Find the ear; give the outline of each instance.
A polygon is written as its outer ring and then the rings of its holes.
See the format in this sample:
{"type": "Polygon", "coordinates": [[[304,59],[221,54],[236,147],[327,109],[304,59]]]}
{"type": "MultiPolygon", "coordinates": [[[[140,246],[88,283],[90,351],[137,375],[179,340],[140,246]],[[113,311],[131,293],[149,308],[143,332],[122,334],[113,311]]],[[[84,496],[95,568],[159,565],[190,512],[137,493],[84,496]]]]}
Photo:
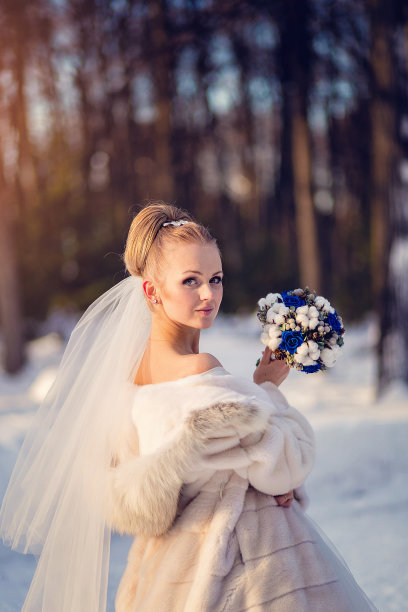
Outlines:
{"type": "Polygon", "coordinates": [[[156,294],[156,289],[153,282],[147,279],[143,281],[143,290],[146,297],[148,301],[153,302],[154,299],[158,299],[158,297],[156,294]]]}

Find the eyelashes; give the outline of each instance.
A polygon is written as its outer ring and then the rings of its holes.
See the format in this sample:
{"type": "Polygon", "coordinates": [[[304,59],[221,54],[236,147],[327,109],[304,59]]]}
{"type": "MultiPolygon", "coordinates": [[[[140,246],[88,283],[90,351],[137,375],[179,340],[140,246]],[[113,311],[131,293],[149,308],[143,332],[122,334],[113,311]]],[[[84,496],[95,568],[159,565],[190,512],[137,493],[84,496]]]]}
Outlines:
{"type": "Polygon", "coordinates": [[[214,280],[218,281],[217,282],[213,284],[222,284],[223,280],[223,277],[219,276],[214,276],[211,280],[210,278],[210,282],[214,280]]]}
{"type": "MultiPolygon", "coordinates": [[[[210,279],[210,283],[215,285],[222,284],[223,280],[224,279],[220,276],[215,276],[210,279]]],[[[197,281],[195,278],[191,277],[189,278],[188,278],[183,281],[183,285],[189,286],[193,286],[197,281]]]]}

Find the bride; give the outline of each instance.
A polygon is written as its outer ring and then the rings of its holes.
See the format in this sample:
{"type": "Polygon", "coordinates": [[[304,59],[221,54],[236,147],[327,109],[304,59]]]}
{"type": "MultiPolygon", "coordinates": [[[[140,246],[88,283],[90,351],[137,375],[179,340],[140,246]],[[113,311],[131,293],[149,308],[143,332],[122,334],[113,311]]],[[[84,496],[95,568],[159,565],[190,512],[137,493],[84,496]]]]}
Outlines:
{"type": "Polygon", "coordinates": [[[129,232],[124,258],[130,276],[105,293],[88,308],[71,335],[55,382],[41,406],[21,450],[0,511],[0,534],[14,549],[39,555],[38,565],[22,611],[35,612],[105,612],[111,529],[135,536],[114,605],[117,612],[328,612],[361,612],[375,610],[327,539],[305,514],[302,485],[314,462],[314,436],[308,421],[288,403],[278,388],[290,370],[283,362],[271,361],[270,349],[266,349],[251,381],[229,374],[214,355],[199,352],[200,330],[211,327],[222,301],[222,262],[217,244],[206,228],[194,221],[186,211],[159,202],[145,207],[134,219],[129,232]]]}

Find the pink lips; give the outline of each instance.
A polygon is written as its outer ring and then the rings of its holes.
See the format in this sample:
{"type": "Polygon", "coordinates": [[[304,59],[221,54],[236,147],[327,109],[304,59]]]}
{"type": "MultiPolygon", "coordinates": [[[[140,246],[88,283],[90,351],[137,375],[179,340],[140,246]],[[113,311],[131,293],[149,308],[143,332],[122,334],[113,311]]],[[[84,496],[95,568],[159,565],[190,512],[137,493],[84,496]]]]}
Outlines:
{"type": "Polygon", "coordinates": [[[204,316],[207,316],[211,314],[213,310],[213,308],[208,308],[210,309],[203,309],[197,310],[197,312],[201,312],[204,316]]]}

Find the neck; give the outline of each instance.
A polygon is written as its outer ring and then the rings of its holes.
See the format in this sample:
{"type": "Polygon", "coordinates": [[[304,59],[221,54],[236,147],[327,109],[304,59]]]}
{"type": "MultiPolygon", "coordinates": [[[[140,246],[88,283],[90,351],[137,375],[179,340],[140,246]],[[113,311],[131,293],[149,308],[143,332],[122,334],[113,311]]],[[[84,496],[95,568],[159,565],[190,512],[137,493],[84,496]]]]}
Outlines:
{"type": "Polygon", "coordinates": [[[168,320],[164,320],[160,317],[154,315],[152,319],[152,324],[149,342],[151,348],[158,346],[162,348],[166,348],[180,355],[193,354],[199,353],[200,330],[192,327],[180,325],[168,320]]]}

